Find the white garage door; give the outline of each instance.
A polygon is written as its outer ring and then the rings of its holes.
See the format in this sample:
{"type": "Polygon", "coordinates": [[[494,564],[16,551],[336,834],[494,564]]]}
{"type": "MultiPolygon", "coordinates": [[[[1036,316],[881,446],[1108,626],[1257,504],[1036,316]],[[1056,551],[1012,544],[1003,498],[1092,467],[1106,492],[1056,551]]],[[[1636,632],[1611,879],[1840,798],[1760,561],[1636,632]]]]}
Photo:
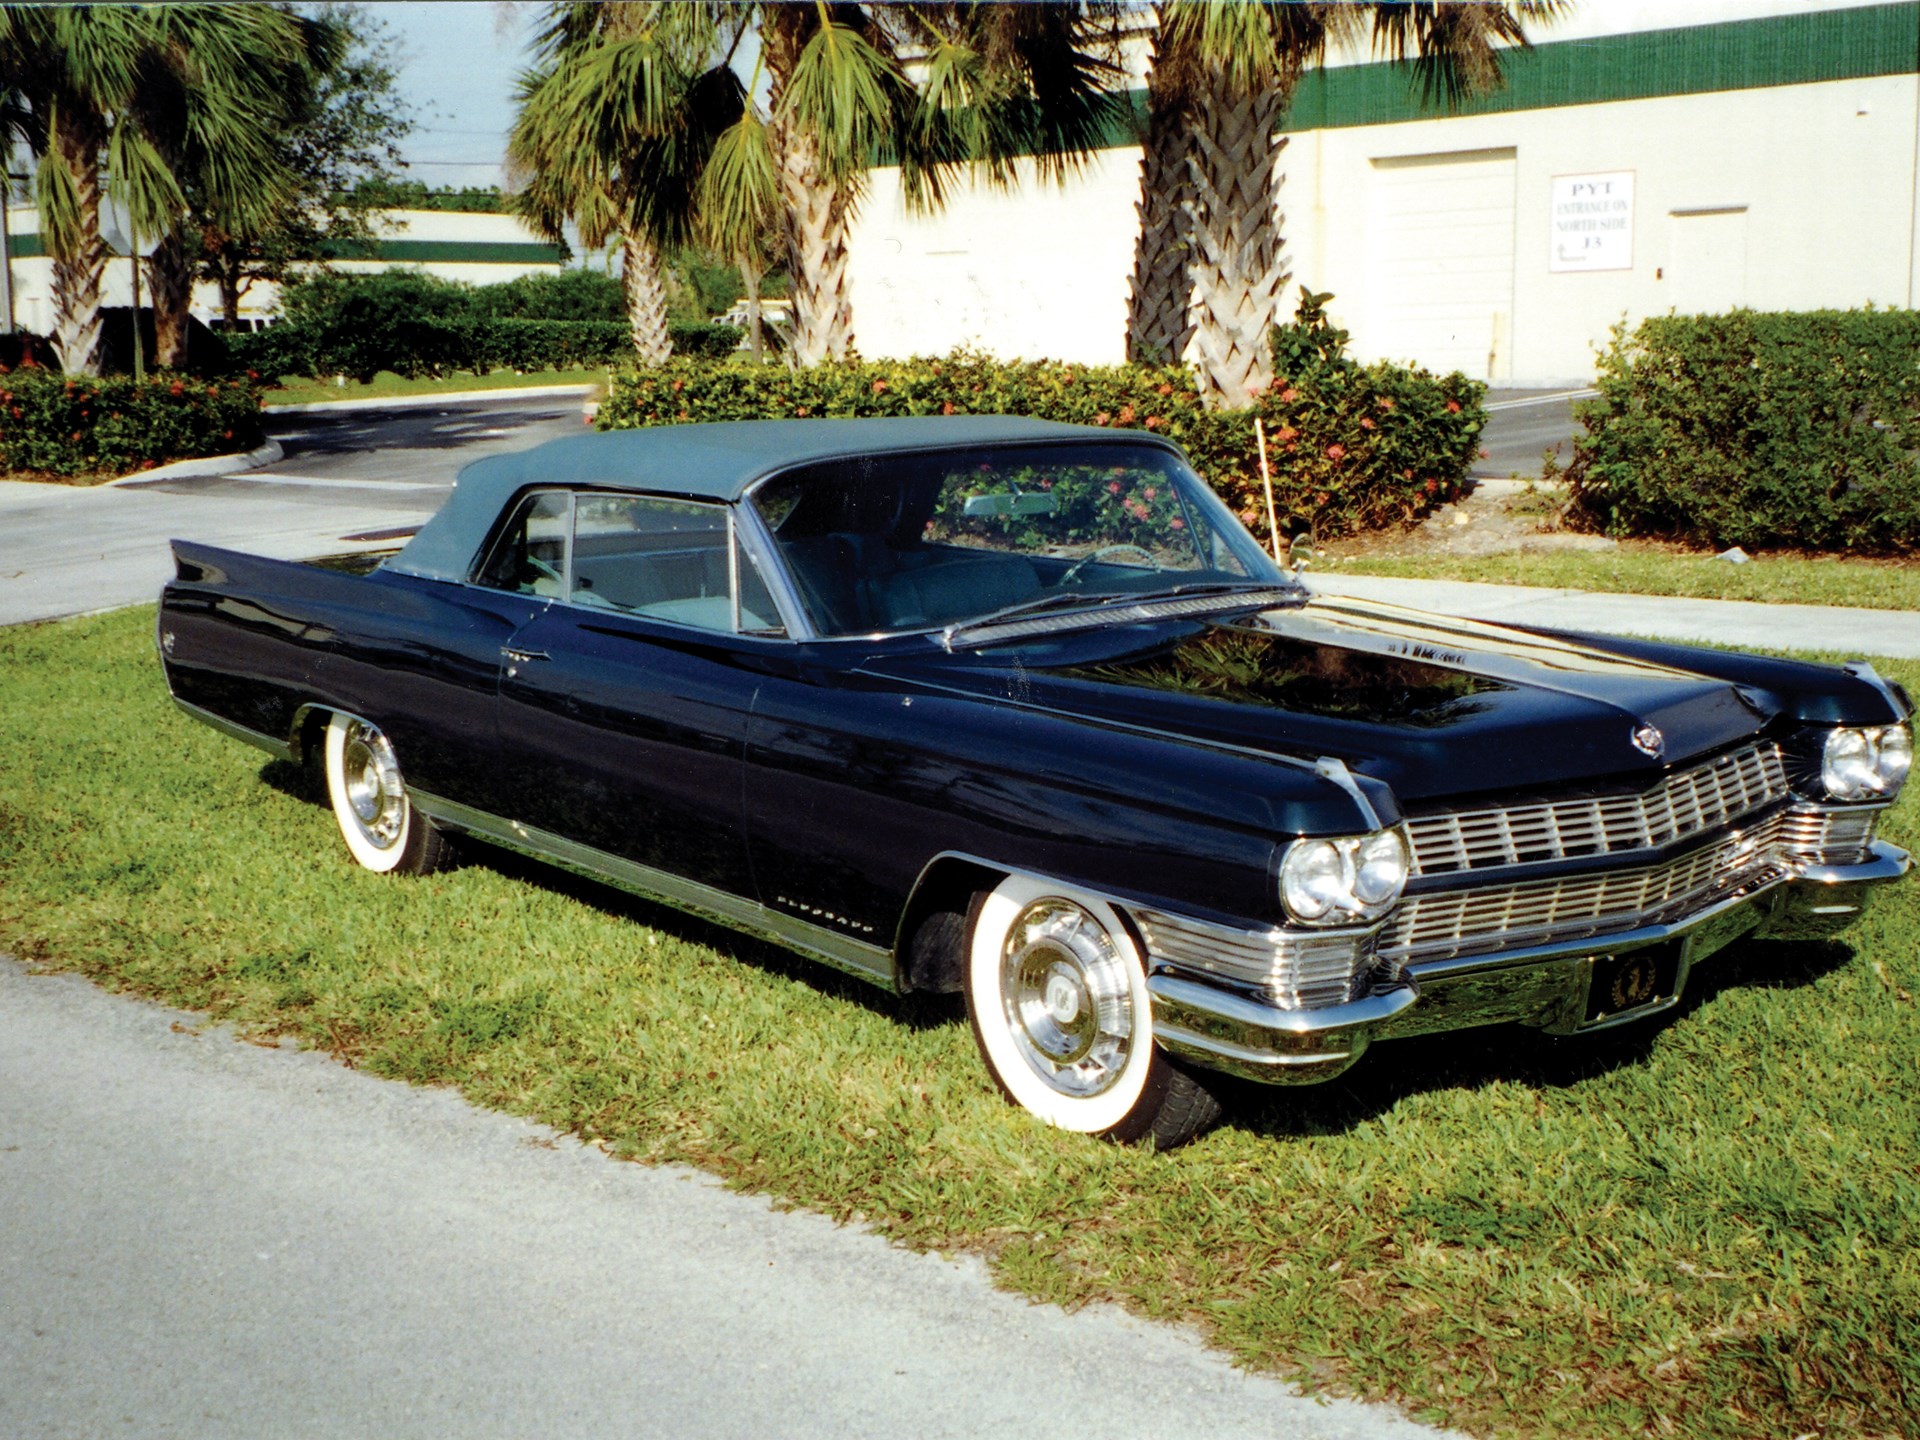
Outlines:
{"type": "Polygon", "coordinates": [[[1376,357],[1415,362],[1441,372],[1457,369],[1477,378],[1499,378],[1509,373],[1514,283],[1515,150],[1507,149],[1375,158],[1371,163],[1368,323],[1363,349],[1376,357]]]}

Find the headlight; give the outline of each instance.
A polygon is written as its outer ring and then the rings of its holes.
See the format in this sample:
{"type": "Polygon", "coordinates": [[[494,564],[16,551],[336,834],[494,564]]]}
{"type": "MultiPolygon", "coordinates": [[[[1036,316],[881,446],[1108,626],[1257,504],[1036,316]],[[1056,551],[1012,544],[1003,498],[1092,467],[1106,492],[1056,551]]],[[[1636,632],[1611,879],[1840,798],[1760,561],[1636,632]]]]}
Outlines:
{"type": "Polygon", "coordinates": [[[1287,851],[1280,870],[1281,899],[1291,918],[1307,924],[1335,925],[1375,919],[1386,913],[1399,898],[1410,872],[1407,843],[1401,830],[1385,830],[1362,836],[1297,840],[1287,851]]]}
{"type": "Polygon", "coordinates": [[[1912,766],[1912,740],[1910,728],[1904,724],[1884,727],[1835,729],[1828,734],[1822,752],[1821,781],[1830,798],[1847,802],[1896,796],[1912,766]]]}

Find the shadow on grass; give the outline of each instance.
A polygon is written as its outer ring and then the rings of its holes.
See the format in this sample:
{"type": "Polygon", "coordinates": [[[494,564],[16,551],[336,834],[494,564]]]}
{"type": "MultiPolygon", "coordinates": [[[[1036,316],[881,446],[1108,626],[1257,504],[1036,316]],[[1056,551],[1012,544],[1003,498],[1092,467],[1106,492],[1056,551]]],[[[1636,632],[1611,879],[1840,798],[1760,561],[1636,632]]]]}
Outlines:
{"type": "Polygon", "coordinates": [[[1712,1023],[1711,1018],[1694,1021],[1695,1013],[1726,990],[1738,988],[1798,989],[1847,964],[1854,952],[1842,941],[1742,941],[1703,962],[1692,974],[1680,1005],[1644,1021],[1584,1036],[1556,1036],[1513,1024],[1398,1039],[1375,1046],[1348,1074],[1321,1085],[1276,1088],[1232,1080],[1220,1088],[1230,1103],[1227,1124],[1274,1137],[1337,1133],[1386,1113],[1408,1097],[1445,1090],[1474,1090],[1505,1081],[1540,1089],[1560,1089],[1646,1062],[1659,1035],[1676,1023],[1712,1023]]]}

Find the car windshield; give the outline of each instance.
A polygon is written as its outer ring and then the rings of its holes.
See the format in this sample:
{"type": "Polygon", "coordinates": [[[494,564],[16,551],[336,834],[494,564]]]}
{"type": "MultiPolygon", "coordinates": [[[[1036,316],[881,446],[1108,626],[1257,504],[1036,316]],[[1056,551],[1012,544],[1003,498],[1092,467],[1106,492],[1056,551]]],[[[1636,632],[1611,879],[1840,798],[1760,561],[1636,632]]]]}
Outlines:
{"type": "Polygon", "coordinates": [[[1156,446],[1117,444],[1008,446],[839,461],[790,472],[763,483],[751,496],[817,635],[838,636],[946,627],[1012,611],[1208,587],[1284,583],[1284,576],[1208,487],[1174,454],[1156,446]]]}

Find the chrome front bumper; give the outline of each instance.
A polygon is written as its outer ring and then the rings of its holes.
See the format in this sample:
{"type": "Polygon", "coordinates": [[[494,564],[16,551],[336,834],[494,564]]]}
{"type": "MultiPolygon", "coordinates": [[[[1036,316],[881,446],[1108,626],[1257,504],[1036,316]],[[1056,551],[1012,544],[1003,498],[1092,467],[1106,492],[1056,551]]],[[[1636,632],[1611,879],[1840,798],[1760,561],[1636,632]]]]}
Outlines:
{"type": "Polygon", "coordinates": [[[1209,1068],[1272,1083],[1315,1083],[1347,1070],[1378,1039],[1514,1022],[1562,1035],[1608,1028],[1658,1013],[1679,1003],[1693,966],[1743,935],[1808,938],[1831,935],[1857,918],[1872,887],[1904,875],[1912,862],[1905,850],[1875,840],[1869,858],[1857,864],[1810,866],[1666,924],[1467,957],[1410,964],[1396,979],[1346,1003],[1289,1010],[1207,981],[1164,970],[1149,976],[1156,1039],[1170,1052],[1209,1068]],[[1645,1004],[1589,1021],[1589,993],[1601,960],[1669,944],[1677,951],[1672,989],[1645,1004]]]}

